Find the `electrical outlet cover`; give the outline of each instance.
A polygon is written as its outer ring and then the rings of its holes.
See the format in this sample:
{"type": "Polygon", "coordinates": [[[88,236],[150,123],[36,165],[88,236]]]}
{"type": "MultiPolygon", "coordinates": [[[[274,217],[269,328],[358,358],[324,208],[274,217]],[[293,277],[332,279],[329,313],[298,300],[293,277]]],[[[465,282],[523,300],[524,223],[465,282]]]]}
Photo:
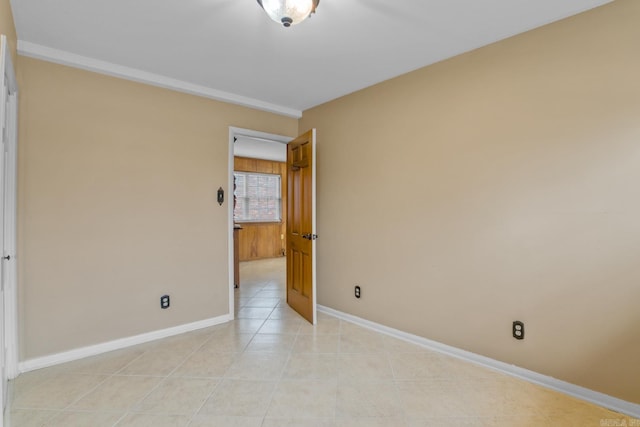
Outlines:
{"type": "Polygon", "coordinates": [[[514,338],[519,340],[523,340],[525,331],[524,330],[524,323],[520,321],[514,321],[513,324],[512,329],[512,333],[514,338]]]}
{"type": "Polygon", "coordinates": [[[166,309],[170,307],[170,299],[169,295],[163,295],[160,299],[160,305],[162,309],[166,309]]]}

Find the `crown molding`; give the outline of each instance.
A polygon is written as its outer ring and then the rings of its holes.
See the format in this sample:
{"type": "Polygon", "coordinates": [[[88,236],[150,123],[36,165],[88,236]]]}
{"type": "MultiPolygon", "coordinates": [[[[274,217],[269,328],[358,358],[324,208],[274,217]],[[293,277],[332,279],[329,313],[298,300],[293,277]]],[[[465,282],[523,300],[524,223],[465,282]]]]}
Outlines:
{"type": "Polygon", "coordinates": [[[227,92],[148,72],[64,51],[25,41],[18,40],[18,51],[20,55],[68,66],[150,85],[246,107],[295,118],[302,118],[302,111],[227,92]]]}

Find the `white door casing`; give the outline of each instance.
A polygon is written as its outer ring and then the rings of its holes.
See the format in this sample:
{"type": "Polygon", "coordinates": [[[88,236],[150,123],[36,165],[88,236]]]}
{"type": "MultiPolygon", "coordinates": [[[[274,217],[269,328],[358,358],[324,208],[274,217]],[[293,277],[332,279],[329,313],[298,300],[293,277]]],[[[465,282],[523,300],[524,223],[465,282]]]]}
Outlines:
{"type": "Polygon", "coordinates": [[[0,254],[0,323],[0,367],[2,378],[2,386],[0,390],[0,398],[3,404],[3,409],[6,402],[6,390],[7,380],[17,376],[17,279],[15,255],[16,251],[16,202],[17,180],[16,175],[17,161],[17,84],[6,38],[3,34],[0,38],[0,80],[2,87],[0,94],[0,254]]]}
{"type": "MultiPolygon", "coordinates": [[[[0,138],[0,250],[1,256],[4,256],[4,209],[5,169],[5,157],[7,142],[8,94],[7,77],[3,75],[2,91],[0,113],[0,129],[1,133],[0,138]]],[[[4,324],[6,323],[5,316],[5,300],[4,296],[5,282],[5,276],[4,259],[0,259],[0,317],[2,320],[2,327],[0,327],[0,373],[2,380],[2,384],[0,390],[0,399],[2,403],[3,412],[6,404],[7,394],[8,376],[6,372],[6,349],[4,324]]]]}

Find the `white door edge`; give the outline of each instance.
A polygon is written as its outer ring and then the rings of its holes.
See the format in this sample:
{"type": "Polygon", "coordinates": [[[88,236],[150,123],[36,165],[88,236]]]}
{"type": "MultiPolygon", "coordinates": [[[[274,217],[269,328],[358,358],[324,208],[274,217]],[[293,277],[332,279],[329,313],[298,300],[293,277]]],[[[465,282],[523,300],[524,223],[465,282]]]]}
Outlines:
{"type": "MultiPolygon", "coordinates": [[[[17,148],[17,82],[11,56],[8,47],[6,36],[0,34],[0,77],[2,84],[2,90],[0,101],[2,108],[7,107],[6,116],[6,136],[6,145],[4,179],[4,224],[0,225],[4,227],[3,249],[1,256],[10,256],[8,260],[3,260],[4,297],[3,316],[1,320],[4,334],[4,348],[0,349],[5,357],[5,368],[2,380],[3,388],[0,392],[0,398],[4,407],[6,399],[4,387],[5,381],[17,377],[18,373],[18,366],[17,303],[16,234],[17,148]]],[[[3,422],[3,416],[0,420],[0,427],[3,422]]]]}
{"type": "MultiPolygon", "coordinates": [[[[5,284],[5,339],[8,350],[6,364],[8,379],[15,379],[18,375],[18,327],[17,263],[17,164],[18,142],[18,86],[11,58],[7,48],[5,52],[4,65],[5,72],[8,77],[9,89],[8,140],[6,165],[5,200],[5,254],[12,258],[4,264],[6,277],[5,284]]],[[[3,42],[6,47],[6,37],[3,42]]]]}
{"type": "MultiPolygon", "coordinates": [[[[314,127],[312,130],[312,232],[311,230],[312,235],[317,235],[316,210],[316,162],[317,164],[316,155],[316,130],[314,127]]],[[[317,241],[314,237],[312,241],[312,290],[313,308],[312,306],[313,314],[313,325],[317,325],[317,241]]]]}
{"type": "Polygon", "coordinates": [[[13,92],[10,96],[9,103],[9,115],[8,150],[6,154],[5,189],[5,256],[11,256],[10,260],[5,262],[5,339],[8,350],[6,364],[8,379],[15,379],[18,375],[18,324],[17,263],[17,239],[16,235],[17,227],[17,121],[18,113],[17,104],[18,100],[17,93],[13,92]]]}

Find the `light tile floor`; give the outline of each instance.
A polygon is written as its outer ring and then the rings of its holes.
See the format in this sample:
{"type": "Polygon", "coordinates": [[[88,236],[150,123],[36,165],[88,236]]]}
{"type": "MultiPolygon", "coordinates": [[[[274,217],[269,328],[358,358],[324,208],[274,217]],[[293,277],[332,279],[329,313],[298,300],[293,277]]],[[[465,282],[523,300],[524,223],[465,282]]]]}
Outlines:
{"type": "Polygon", "coordinates": [[[521,426],[588,426],[615,425],[640,426],[640,422],[585,402],[400,341],[320,313],[318,326],[309,325],[284,303],[284,259],[244,263],[241,267],[242,286],[236,293],[237,320],[229,323],[22,375],[10,384],[10,398],[5,425],[13,427],[36,426],[101,426],[278,427],[294,426],[325,427],[521,426]]]}

